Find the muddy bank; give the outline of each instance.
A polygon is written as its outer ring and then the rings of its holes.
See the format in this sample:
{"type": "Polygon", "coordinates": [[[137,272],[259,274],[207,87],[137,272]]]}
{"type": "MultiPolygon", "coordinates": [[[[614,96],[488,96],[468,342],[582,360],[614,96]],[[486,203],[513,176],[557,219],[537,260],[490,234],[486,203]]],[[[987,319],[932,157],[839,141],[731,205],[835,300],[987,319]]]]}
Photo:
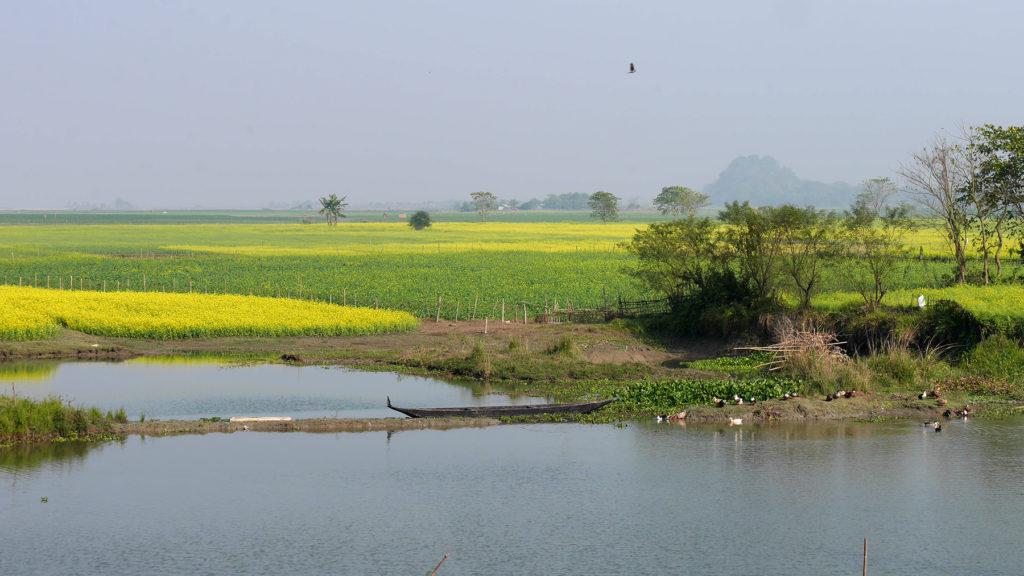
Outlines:
{"type": "Polygon", "coordinates": [[[277,422],[253,422],[241,423],[173,420],[165,421],[130,422],[114,426],[111,432],[121,436],[131,435],[162,436],[189,434],[227,433],[242,432],[297,432],[320,433],[419,430],[427,429],[438,430],[487,427],[499,424],[499,420],[486,418],[468,419],[460,418],[423,419],[401,418],[316,418],[277,422]]]}

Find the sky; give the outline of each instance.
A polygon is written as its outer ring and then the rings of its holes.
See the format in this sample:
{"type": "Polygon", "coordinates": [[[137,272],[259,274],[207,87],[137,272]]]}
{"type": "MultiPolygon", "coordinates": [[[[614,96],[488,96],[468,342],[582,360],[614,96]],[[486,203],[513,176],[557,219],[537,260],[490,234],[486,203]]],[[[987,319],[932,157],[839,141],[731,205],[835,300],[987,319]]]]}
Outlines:
{"type": "Polygon", "coordinates": [[[649,202],[666,186],[704,187],[738,155],[770,155],[805,180],[854,182],[889,175],[940,131],[951,133],[961,125],[1020,125],[1024,108],[1024,76],[1019,69],[1024,1],[889,0],[543,1],[220,1],[168,2],[125,0],[94,2],[40,0],[0,4],[0,209],[56,209],[124,200],[140,208],[257,208],[310,200],[336,192],[353,206],[378,202],[405,203],[461,199],[478,190],[521,201],[553,194],[604,191],[649,202]]]}

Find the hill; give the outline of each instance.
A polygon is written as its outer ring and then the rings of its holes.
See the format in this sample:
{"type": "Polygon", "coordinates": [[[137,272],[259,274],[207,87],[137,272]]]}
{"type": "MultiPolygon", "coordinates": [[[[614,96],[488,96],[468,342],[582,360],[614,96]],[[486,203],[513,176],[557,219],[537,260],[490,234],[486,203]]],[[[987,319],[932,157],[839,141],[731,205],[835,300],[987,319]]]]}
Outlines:
{"type": "Polygon", "coordinates": [[[712,206],[718,206],[735,200],[741,202],[746,201],[755,206],[794,204],[800,206],[811,205],[821,208],[844,208],[851,205],[860,188],[843,182],[829,184],[801,179],[790,169],[781,165],[777,160],[769,156],[750,155],[738,157],[731,162],[714,183],[704,187],[703,192],[709,196],[712,206]]]}

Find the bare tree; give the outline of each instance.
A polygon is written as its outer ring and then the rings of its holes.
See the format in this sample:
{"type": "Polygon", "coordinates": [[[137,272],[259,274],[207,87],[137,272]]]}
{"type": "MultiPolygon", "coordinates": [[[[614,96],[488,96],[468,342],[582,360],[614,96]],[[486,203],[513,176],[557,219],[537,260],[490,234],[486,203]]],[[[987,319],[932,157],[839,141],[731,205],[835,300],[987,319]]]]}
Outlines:
{"type": "Polygon", "coordinates": [[[484,191],[472,192],[471,197],[477,211],[480,215],[482,221],[486,220],[487,215],[496,210],[498,199],[493,193],[484,191]]]}
{"type": "Polygon", "coordinates": [[[921,206],[944,235],[952,249],[957,268],[958,281],[963,284],[966,280],[966,255],[967,233],[970,227],[969,207],[962,193],[971,179],[969,163],[964,157],[963,149],[950,141],[943,134],[937,134],[929,145],[913,155],[910,162],[900,165],[897,172],[903,179],[908,192],[916,203],[921,206]]]}
{"type": "Polygon", "coordinates": [[[867,210],[875,217],[879,217],[885,214],[885,209],[889,204],[890,199],[898,193],[898,187],[891,179],[884,177],[865,180],[861,183],[862,191],[857,197],[853,208],[854,212],[859,211],[867,210]]]}

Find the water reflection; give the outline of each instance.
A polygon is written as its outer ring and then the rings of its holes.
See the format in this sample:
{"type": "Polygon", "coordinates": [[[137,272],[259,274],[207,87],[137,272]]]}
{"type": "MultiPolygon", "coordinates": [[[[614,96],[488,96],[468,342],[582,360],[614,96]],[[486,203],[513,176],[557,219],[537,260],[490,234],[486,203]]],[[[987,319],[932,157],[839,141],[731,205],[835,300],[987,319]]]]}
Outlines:
{"type": "Polygon", "coordinates": [[[18,395],[40,399],[50,396],[57,396],[76,405],[97,407],[102,411],[124,409],[130,419],[187,419],[241,416],[290,416],[294,418],[337,417],[395,417],[399,414],[386,408],[385,399],[389,395],[396,404],[406,406],[447,406],[545,402],[546,398],[512,397],[500,388],[474,382],[453,382],[381,372],[364,372],[334,367],[307,366],[303,367],[275,364],[227,365],[207,356],[180,359],[148,358],[119,363],[97,362],[33,364],[31,368],[9,365],[10,374],[38,374],[32,379],[0,379],[4,387],[10,384],[18,395]]]}
{"type": "Polygon", "coordinates": [[[1014,554],[1024,523],[1019,465],[1000,467],[1019,455],[1024,439],[1024,419],[993,422],[952,423],[940,434],[923,432],[920,423],[742,426],[630,424],[626,427],[573,425],[504,426],[482,429],[349,434],[302,434],[244,433],[129,440],[68,457],[69,466],[27,464],[13,487],[11,467],[0,468],[0,537],[5,543],[0,574],[185,572],[200,566],[208,573],[427,573],[445,551],[453,554],[442,570],[451,574],[519,573],[612,574],[859,574],[862,538],[870,539],[869,572],[879,574],[1020,573],[1014,554]],[[989,440],[999,435],[1004,450],[989,440]],[[56,552],[36,555],[39,546],[56,552]]]}
{"type": "Polygon", "coordinates": [[[59,364],[55,362],[35,361],[13,361],[9,362],[0,362],[0,382],[11,385],[24,381],[34,381],[47,380],[53,377],[57,370],[59,364]]]}

